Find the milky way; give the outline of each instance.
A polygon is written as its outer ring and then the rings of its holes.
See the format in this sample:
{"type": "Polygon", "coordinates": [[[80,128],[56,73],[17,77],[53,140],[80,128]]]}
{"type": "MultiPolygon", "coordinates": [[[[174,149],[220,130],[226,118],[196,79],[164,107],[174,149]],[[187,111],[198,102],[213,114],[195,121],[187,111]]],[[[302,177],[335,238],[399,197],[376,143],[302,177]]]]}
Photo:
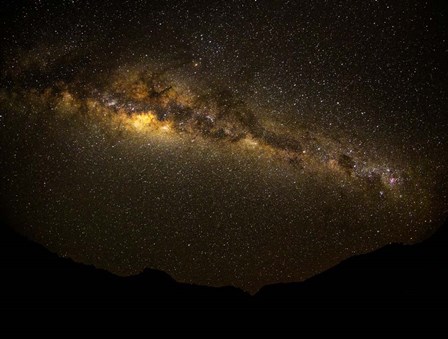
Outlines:
{"type": "Polygon", "coordinates": [[[179,281],[216,286],[233,285],[253,292],[270,283],[304,280],[353,255],[368,252],[392,242],[414,243],[424,238],[438,227],[447,209],[446,91],[444,87],[446,48],[445,11],[417,1],[404,5],[369,2],[359,6],[345,2],[330,4],[312,1],[294,5],[288,2],[209,2],[190,4],[169,1],[153,6],[142,3],[111,5],[64,2],[55,7],[41,3],[17,5],[2,26],[5,32],[0,98],[2,214],[15,228],[60,255],[123,275],[137,274],[147,267],[165,271],[179,281]]]}

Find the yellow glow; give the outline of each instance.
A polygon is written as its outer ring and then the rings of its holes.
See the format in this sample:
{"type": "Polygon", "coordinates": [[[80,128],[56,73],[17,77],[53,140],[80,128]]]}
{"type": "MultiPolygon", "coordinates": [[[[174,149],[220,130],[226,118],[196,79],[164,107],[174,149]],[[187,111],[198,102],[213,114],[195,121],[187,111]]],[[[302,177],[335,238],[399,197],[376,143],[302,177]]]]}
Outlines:
{"type": "Polygon", "coordinates": [[[124,126],[128,130],[140,132],[148,130],[157,128],[158,121],[155,115],[151,112],[147,112],[139,114],[129,115],[124,112],[120,112],[115,118],[118,124],[124,126]]]}
{"type": "Polygon", "coordinates": [[[250,137],[246,137],[245,139],[244,137],[244,142],[249,146],[256,147],[254,146],[258,146],[258,142],[252,138],[250,137]]]}
{"type": "Polygon", "coordinates": [[[145,113],[129,115],[123,111],[115,116],[115,124],[118,126],[123,126],[127,130],[132,132],[147,133],[145,132],[154,133],[162,132],[165,134],[172,132],[172,122],[168,121],[159,121],[154,113],[150,112],[145,112],[145,113]]]}
{"type": "Polygon", "coordinates": [[[167,124],[162,126],[161,125],[161,130],[167,132],[171,130],[171,126],[167,124]]]}
{"type": "Polygon", "coordinates": [[[145,113],[141,114],[136,114],[129,118],[132,124],[135,128],[140,130],[153,124],[156,120],[155,116],[151,113],[145,113]]]}

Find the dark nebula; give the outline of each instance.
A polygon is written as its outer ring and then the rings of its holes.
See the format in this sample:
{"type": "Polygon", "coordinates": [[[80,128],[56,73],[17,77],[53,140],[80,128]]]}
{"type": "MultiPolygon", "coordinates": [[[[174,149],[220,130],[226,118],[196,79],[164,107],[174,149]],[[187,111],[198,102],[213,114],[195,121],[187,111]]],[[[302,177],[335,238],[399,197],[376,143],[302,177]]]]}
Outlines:
{"type": "Polygon", "coordinates": [[[57,4],[43,1],[18,1],[3,4],[0,110],[1,193],[2,213],[19,231],[59,254],[122,275],[136,274],[147,268],[163,270],[181,282],[218,286],[233,285],[254,292],[266,284],[304,280],[353,255],[368,252],[391,243],[417,243],[432,233],[447,214],[447,134],[447,12],[438,2],[324,1],[138,1],[101,4],[97,1],[61,1],[57,4]]]}

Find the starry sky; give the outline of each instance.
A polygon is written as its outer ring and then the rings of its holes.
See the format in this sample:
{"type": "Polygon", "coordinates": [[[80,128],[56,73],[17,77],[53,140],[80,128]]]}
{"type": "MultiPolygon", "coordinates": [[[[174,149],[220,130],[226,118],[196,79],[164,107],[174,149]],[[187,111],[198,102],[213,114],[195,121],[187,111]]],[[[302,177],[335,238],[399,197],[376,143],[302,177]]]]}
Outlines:
{"type": "Polygon", "coordinates": [[[0,99],[0,192],[2,216],[19,231],[62,256],[122,275],[136,275],[147,267],[166,271],[178,281],[213,286],[233,285],[252,292],[269,283],[302,281],[331,267],[350,256],[371,251],[390,243],[417,243],[432,233],[446,217],[448,201],[447,168],[448,93],[446,89],[448,51],[447,12],[441,1],[156,1],[95,2],[74,1],[13,1],[2,3],[0,99]]]}

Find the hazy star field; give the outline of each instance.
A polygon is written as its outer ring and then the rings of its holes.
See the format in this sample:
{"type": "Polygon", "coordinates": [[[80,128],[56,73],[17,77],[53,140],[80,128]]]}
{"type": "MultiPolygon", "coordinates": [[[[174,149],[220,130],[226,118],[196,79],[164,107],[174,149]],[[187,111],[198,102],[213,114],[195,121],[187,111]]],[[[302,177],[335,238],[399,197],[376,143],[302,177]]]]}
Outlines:
{"type": "Polygon", "coordinates": [[[56,5],[42,1],[23,1],[22,5],[5,6],[2,33],[0,109],[0,174],[2,215],[21,232],[60,255],[122,275],[134,275],[148,268],[165,271],[178,281],[213,286],[233,285],[252,292],[269,283],[301,281],[325,270],[353,255],[368,252],[393,242],[416,243],[438,228],[447,210],[447,106],[447,18],[436,2],[424,1],[130,1],[102,4],[97,1],[62,1],[56,5]]]}

